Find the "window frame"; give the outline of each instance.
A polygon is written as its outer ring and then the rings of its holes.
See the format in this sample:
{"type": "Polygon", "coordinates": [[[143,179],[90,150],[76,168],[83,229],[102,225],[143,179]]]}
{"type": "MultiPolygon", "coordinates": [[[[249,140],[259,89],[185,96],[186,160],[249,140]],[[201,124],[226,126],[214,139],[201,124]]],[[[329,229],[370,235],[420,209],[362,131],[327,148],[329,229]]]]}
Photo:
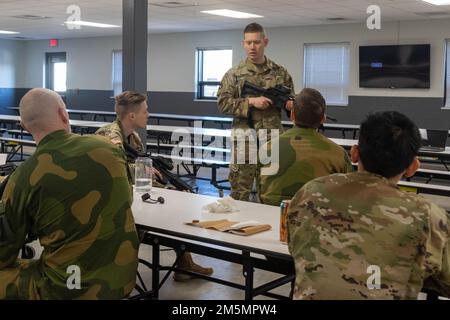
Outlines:
{"type": "MultiPolygon", "coordinates": [[[[60,58],[63,59],[66,64],[66,68],[67,66],[67,53],[65,52],[46,52],[45,55],[45,88],[52,90],[54,90],[54,67],[55,61],[52,61],[56,58],[60,58]]],[[[67,72],[66,75],[66,91],[58,91],[59,94],[65,94],[67,91],[67,72]]]]}
{"type": "Polygon", "coordinates": [[[444,82],[444,91],[443,100],[444,104],[442,108],[446,110],[450,110],[450,98],[448,94],[447,94],[450,90],[450,83],[446,80],[448,79],[450,70],[448,70],[450,67],[449,61],[448,57],[450,56],[450,38],[446,38],[444,44],[444,74],[443,78],[444,82]]]}
{"type": "MultiPolygon", "coordinates": [[[[337,45],[346,46],[348,50],[348,57],[347,83],[346,91],[346,97],[345,101],[337,102],[330,102],[326,101],[327,105],[332,106],[336,106],[347,107],[349,104],[349,91],[351,83],[351,54],[352,46],[351,42],[345,41],[339,42],[332,42],[310,43],[304,43],[303,46],[303,87],[307,86],[306,82],[307,82],[306,78],[307,76],[306,72],[307,58],[307,46],[324,46],[337,45]]],[[[326,94],[321,91],[325,98],[326,94]]]]}
{"type": "Polygon", "coordinates": [[[111,55],[111,81],[113,97],[123,92],[123,50],[121,49],[114,49],[116,50],[112,50],[111,55]],[[115,90],[115,81],[114,83],[115,77],[114,78],[115,72],[115,66],[114,62],[115,54],[116,53],[118,52],[121,52],[122,58],[121,65],[122,63],[122,76],[120,80],[121,88],[119,93],[116,93],[115,90]]]}
{"type": "MultiPolygon", "coordinates": [[[[220,86],[221,81],[203,81],[203,72],[204,64],[203,66],[204,53],[205,51],[224,50],[231,50],[232,55],[233,51],[232,47],[197,47],[196,50],[196,59],[195,82],[195,100],[206,101],[217,101],[217,97],[205,96],[204,93],[204,88],[207,86],[216,86],[214,85],[220,86]]],[[[232,67],[232,63],[230,67],[232,67]]]]}

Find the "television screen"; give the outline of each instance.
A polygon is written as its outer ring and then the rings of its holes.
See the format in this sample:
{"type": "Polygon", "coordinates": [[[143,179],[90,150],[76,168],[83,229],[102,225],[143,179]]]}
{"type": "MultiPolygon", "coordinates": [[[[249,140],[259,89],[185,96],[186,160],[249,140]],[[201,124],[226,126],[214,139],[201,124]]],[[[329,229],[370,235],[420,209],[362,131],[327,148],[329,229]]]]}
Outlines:
{"type": "Polygon", "coordinates": [[[359,70],[360,78],[360,87],[371,88],[430,88],[430,44],[424,44],[422,45],[394,45],[372,46],[359,46],[359,52],[360,66],[359,70]]]}

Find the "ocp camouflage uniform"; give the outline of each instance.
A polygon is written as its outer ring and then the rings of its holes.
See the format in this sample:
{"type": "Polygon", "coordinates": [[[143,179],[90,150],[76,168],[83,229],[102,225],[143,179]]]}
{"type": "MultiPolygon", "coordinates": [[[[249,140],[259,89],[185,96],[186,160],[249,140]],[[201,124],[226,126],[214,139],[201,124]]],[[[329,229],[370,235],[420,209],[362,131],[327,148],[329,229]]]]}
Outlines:
{"type": "MultiPolygon", "coordinates": [[[[132,134],[127,137],[125,137],[121,123],[119,119],[117,119],[110,124],[104,126],[96,131],[95,135],[100,135],[108,137],[112,143],[118,146],[122,149],[126,156],[128,169],[131,177],[131,184],[134,184],[135,180],[135,159],[131,155],[126,152],[124,146],[124,142],[128,144],[132,148],[141,153],[145,153],[145,148],[137,132],[132,132],[132,134]]],[[[152,186],[159,187],[163,188],[164,186],[156,181],[155,176],[153,176],[152,186]]]]}
{"type": "MultiPolygon", "coordinates": [[[[223,77],[218,93],[218,107],[220,112],[224,114],[233,116],[232,131],[234,135],[236,129],[245,129],[255,128],[257,133],[260,129],[279,129],[281,134],[283,129],[281,123],[281,113],[280,109],[273,107],[268,108],[265,110],[260,110],[249,106],[247,97],[243,97],[241,93],[243,84],[246,80],[260,87],[269,88],[281,84],[291,88],[291,94],[294,95],[294,87],[292,79],[285,68],[266,58],[266,62],[261,65],[256,65],[247,59],[229,70],[223,77]],[[251,113],[251,121],[248,120],[251,113]]],[[[253,164],[249,164],[248,160],[246,164],[236,164],[236,147],[232,141],[232,164],[230,164],[229,180],[231,185],[231,196],[236,199],[243,200],[249,200],[249,196],[252,188],[254,179],[257,178],[257,165],[253,164]]],[[[246,159],[251,151],[247,146],[246,151],[246,159]]]]}
{"type": "MultiPolygon", "coordinates": [[[[301,187],[307,182],[316,178],[336,173],[345,173],[353,171],[352,165],[347,153],[343,148],[332,141],[312,128],[307,128],[293,127],[279,136],[279,166],[277,174],[267,175],[261,175],[260,196],[261,201],[266,204],[279,206],[282,200],[290,200],[301,187]]],[[[271,142],[263,146],[263,153],[271,150],[271,142]]]]}
{"type": "Polygon", "coordinates": [[[31,157],[26,161],[10,176],[0,203],[0,298],[25,299],[117,299],[125,297],[134,289],[138,262],[138,240],[134,220],[131,209],[132,200],[123,153],[104,138],[92,136],[80,136],[60,130],[52,133],[42,139],[31,157]],[[39,260],[21,260],[16,258],[25,241],[27,234],[36,235],[43,247],[43,251],[39,260]],[[71,287],[66,284],[76,285],[77,270],[79,270],[80,289],[71,287]]]}
{"type": "Polygon", "coordinates": [[[415,194],[400,191],[396,186],[383,177],[366,172],[357,172],[346,174],[337,174],[316,179],[306,184],[293,198],[288,212],[289,250],[295,261],[296,277],[294,299],[416,299],[423,286],[435,290],[446,297],[450,296],[450,265],[449,220],[445,211],[434,204],[415,194]],[[367,284],[376,285],[379,277],[379,289],[369,289],[367,284]]]}
{"type": "Polygon", "coordinates": [[[120,120],[116,119],[115,121],[98,129],[94,134],[108,137],[112,143],[118,146],[124,153],[127,159],[127,165],[134,184],[135,168],[135,159],[131,155],[126,152],[124,146],[124,142],[137,151],[141,153],[145,152],[145,148],[139,136],[136,132],[132,132],[132,134],[125,138],[120,120]]]}

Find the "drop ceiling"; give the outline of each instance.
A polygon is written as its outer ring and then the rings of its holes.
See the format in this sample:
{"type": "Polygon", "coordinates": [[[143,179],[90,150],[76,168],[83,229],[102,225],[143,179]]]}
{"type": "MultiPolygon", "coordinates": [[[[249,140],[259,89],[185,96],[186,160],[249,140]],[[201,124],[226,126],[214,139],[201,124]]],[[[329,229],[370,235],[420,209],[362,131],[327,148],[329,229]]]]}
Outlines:
{"type": "MultiPolygon", "coordinates": [[[[149,0],[148,20],[148,33],[164,33],[240,29],[251,21],[246,19],[235,19],[210,15],[200,12],[205,10],[228,9],[261,15],[265,17],[251,20],[259,22],[267,28],[275,27],[364,22],[368,15],[365,11],[369,5],[376,4],[381,7],[382,21],[393,21],[446,18],[450,18],[450,6],[437,6],[418,0],[278,0],[195,0],[161,1],[149,0]]],[[[90,37],[121,35],[121,28],[107,29],[88,27],[72,30],[68,29],[64,23],[70,15],[65,12],[70,5],[78,5],[81,10],[81,20],[95,22],[118,25],[122,25],[122,0],[117,0],[0,0],[0,30],[16,31],[21,33],[14,35],[4,35],[0,34],[0,38],[9,39],[36,39],[90,37]]]]}

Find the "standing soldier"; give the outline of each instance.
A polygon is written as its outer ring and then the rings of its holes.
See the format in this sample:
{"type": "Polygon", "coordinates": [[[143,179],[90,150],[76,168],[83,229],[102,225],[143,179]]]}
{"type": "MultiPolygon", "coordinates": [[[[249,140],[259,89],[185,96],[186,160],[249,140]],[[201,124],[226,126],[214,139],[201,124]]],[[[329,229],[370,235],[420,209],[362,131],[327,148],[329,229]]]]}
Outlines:
{"type": "MultiPolygon", "coordinates": [[[[256,23],[252,23],[245,27],[243,45],[247,53],[247,59],[229,70],[223,77],[218,93],[218,107],[220,112],[234,117],[232,126],[233,132],[239,140],[244,137],[238,135],[236,129],[254,129],[258,131],[262,129],[277,129],[282,131],[281,118],[281,110],[274,107],[272,101],[266,97],[242,97],[242,88],[245,81],[261,87],[268,88],[278,85],[283,85],[291,89],[291,96],[295,93],[292,79],[286,69],[267,58],[264,53],[269,41],[262,26],[256,23]]],[[[238,164],[236,160],[237,153],[234,141],[232,141],[232,162],[230,166],[229,180],[231,185],[231,196],[235,199],[248,201],[256,177],[257,181],[257,165],[249,162],[257,163],[255,159],[247,159],[245,164],[238,164]]],[[[292,101],[288,101],[284,107],[288,112],[294,107],[292,101]]],[[[252,153],[251,146],[246,146],[246,158],[252,153]]]]}
{"type": "MultiPolygon", "coordinates": [[[[96,134],[109,137],[112,143],[117,145],[126,153],[128,166],[131,176],[134,177],[134,163],[135,159],[126,151],[126,144],[140,153],[145,153],[145,148],[136,130],[140,128],[146,129],[149,114],[146,96],[137,92],[129,91],[125,91],[116,97],[115,110],[118,118],[112,123],[97,130],[96,134]]],[[[179,258],[178,268],[188,271],[209,276],[213,273],[213,269],[208,267],[202,267],[194,262],[190,252],[186,252],[179,258]]],[[[192,279],[191,275],[175,272],[174,277],[175,281],[186,281],[192,279]]],[[[164,188],[165,186],[159,183],[153,179],[153,186],[164,188]]],[[[154,170],[155,175],[161,175],[155,169],[154,170]]]]}

